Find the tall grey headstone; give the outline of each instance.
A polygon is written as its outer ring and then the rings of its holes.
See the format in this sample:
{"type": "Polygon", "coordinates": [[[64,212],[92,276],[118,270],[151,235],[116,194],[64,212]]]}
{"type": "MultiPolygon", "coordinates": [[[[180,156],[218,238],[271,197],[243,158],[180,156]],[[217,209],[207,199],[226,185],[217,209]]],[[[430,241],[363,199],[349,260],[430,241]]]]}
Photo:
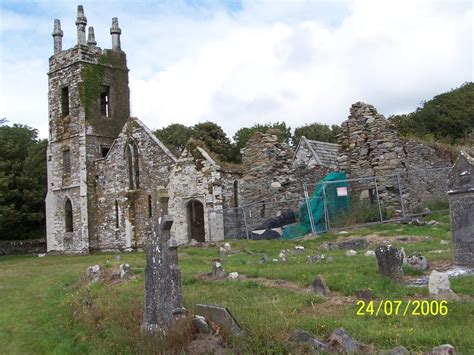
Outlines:
{"type": "Polygon", "coordinates": [[[150,228],[152,228],[152,237],[147,241],[146,252],[147,261],[145,271],[145,298],[144,321],[142,329],[147,332],[158,332],[166,335],[175,317],[182,314],[182,310],[183,298],[181,284],[181,276],[178,264],[178,259],[177,244],[175,240],[170,239],[170,231],[173,221],[167,213],[168,203],[168,197],[166,189],[159,189],[156,195],[158,203],[155,216],[150,221],[150,228]]]}
{"type": "Polygon", "coordinates": [[[448,177],[448,197],[450,206],[452,239],[453,261],[454,265],[474,266],[474,148],[469,152],[465,150],[461,152],[448,177]]]}

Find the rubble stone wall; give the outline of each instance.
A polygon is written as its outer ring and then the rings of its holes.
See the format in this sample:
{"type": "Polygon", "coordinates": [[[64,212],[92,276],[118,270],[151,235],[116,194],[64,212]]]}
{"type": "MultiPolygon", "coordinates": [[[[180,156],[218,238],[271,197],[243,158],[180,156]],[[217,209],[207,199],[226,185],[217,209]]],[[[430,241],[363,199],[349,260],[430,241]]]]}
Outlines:
{"type": "Polygon", "coordinates": [[[96,160],[96,189],[95,198],[97,202],[89,221],[91,240],[95,240],[96,248],[100,250],[114,250],[141,249],[149,236],[150,227],[148,228],[149,219],[155,212],[154,207],[156,203],[155,196],[155,191],[158,186],[167,186],[169,173],[176,159],[152,133],[136,118],[129,118],[122,132],[116,140],[105,159],[96,160]],[[126,146],[132,140],[138,149],[139,179],[139,189],[130,189],[127,167],[127,160],[125,156],[126,146]]]}
{"type": "MultiPolygon", "coordinates": [[[[397,178],[389,175],[399,174],[404,204],[408,210],[413,210],[426,201],[433,201],[446,195],[447,187],[446,171],[438,171],[433,168],[452,166],[452,160],[451,155],[443,153],[436,147],[414,141],[404,139],[399,136],[393,124],[378,113],[374,106],[358,102],[351,106],[349,118],[341,125],[342,131],[340,138],[341,150],[338,159],[339,169],[347,173],[352,178],[373,176],[377,178],[378,190],[382,205],[388,210],[400,214],[401,204],[397,178]]],[[[352,183],[353,192],[360,193],[359,198],[363,199],[369,196],[368,190],[372,190],[376,187],[373,181],[369,182],[352,183]]]]}

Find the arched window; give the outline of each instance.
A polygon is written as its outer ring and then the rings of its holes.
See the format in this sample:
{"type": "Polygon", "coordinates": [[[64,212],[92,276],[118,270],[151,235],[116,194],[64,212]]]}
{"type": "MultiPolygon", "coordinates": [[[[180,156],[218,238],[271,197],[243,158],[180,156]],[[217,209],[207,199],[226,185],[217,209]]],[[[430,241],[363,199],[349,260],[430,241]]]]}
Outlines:
{"type": "Polygon", "coordinates": [[[129,141],[126,146],[126,151],[125,151],[127,166],[127,170],[129,181],[129,189],[134,190],[139,188],[139,169],[138,154],[138,150],[136,145],[133,141],[129,141]]]}
{"type": "Polygon", "coordinates": [[[72,204],[69,198],[67,198],[65,204],[65,228],[66,232],[73,232],[73,217],[72,204]]]}

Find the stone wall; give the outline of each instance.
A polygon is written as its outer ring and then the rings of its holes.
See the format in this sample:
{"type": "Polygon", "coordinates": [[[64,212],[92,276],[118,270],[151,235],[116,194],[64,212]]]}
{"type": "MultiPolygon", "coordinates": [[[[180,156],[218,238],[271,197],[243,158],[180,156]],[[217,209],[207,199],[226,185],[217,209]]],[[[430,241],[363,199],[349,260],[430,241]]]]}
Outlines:
{"type": "MultiPolygon", "coordinates": [[[[383,206],[387,209],[398,214],[400,213],[401,204],[397,178],[389,175],[399,174],[405,208],[410,210],[414,209],[425,201],[431,201],[446,195],[447,187],[446,172],[440,173],[429,169],[452,166],[452,157],[437,147],[401,138],[392,123],[384,118],[373,106],[359,102],[352,105],[349,118],[341,126],[342,131],[340,137],[341,150],[338,159],[339,169],[347,173],[350,178],[374,176],[377,180],[379,195],[383,206]]],[[[351,184],[354,194],[360,193],[359,198],[365,198],[373,193],[375,186],[373,180],[351,184]]]]}
{"type": "Polygon", "coordinates": [[[243,175],[241,181],[241,194],[242,204],[246,205],[260,203],[256,208],[261,210],[253,213],[253,223],[258,223],[271,217],[275,217],[281,212],[289,210],[293,211],[297,209],[298,205],[298,200],[302,195],[302,187],[301,182],[296,178],[293,163],[293,150],[285,144],[278,141],[277,136],[275,135],[256,132],[250,139],[246,147],[242,149],[243,175]]]}
{"type": "MultiPolygon", "coordinates": [[[[202,217],[204,221],[205,241],[224,240],[225,230],[224,218],[229,214],[223,210],[235,207],[238,191],[235,190],[235,182],[240,178],[240,172],[236,170],[232,171],[221,167],[220,163],[209,155],[200,141],[191,140],[173,168],[171,172],[168,186],[169,200],[169,211],[174,221],[171,231],[171,236],[181,244],[190,242],[191,236],[188,206],[195,200],[203,205],[204,213],[202,217]]],[[[227,220],[227,228],[231,228],[231,224],[236,221],[227,220]]]]}
{"type": "Polygon", "coordinates": [[[154,207],[156,202],[155,191],[158,186],[167,186],[169,173],[176,159],[171,153],[153,134],[142,122],[135,118],[129,118],[122,132],[115,141],[105,158],[97,160],[95,170],[95,198],[96,204],[91,203],[90,208],[92,212],[89,222],[91,243],[95,249],[105,250],[141,249],[145,243],[149,233],[148,223],[151,215],[155,214],[154,207]],[[125,156],[126,146],[129,142],[134,142],[138,150],[139,178],[139,188],[131,190],[129,182],[130,177],[127,166],[127,160],[125,156]]]}
{"type": "Polygon", "coordinates": [[[41,239],[19,240],[4,241],[0,241],[0,256],[4,255],[27,254],[37,254],[46,252],[46,239],[41,239]]]}

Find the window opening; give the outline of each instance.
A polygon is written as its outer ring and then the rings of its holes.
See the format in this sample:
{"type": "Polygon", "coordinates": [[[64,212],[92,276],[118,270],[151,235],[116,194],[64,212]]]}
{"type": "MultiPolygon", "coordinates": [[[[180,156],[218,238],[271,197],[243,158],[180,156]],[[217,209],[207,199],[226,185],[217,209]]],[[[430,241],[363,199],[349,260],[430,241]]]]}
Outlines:
{"type": "Polygon", "coordinates": [[[115,225],[117,229],[119,226],[119,209],[118,202],[119,201],[115,200],[115,225]]]}
{"type": "Polygon", "coordinates": [[[70,149],[69,148],[65,148],[63,151],[63,171],[64,175],[70,175],[71,169],[70,153],[70,149]]]}
{"type": "Polygon", "coordinates": [[[111,116],[110,115],[110,87],[108,86],[101,86],[101,95],[100,99],[101,107],[101,115],[107,117],[111,116]]]}
{"type": "Polygon", "coordinates": [[[68,87],[63,87],[61,90],[61,109],[62,117],[65,117],[69,115],[69,94],[68,87]]]}
{"type": "Polygon", "coordinates": [[[70,199],[68,198],[65,203],[65,228],[66,232],[73,232],[73,218],[72,205],[70,199]]]}

